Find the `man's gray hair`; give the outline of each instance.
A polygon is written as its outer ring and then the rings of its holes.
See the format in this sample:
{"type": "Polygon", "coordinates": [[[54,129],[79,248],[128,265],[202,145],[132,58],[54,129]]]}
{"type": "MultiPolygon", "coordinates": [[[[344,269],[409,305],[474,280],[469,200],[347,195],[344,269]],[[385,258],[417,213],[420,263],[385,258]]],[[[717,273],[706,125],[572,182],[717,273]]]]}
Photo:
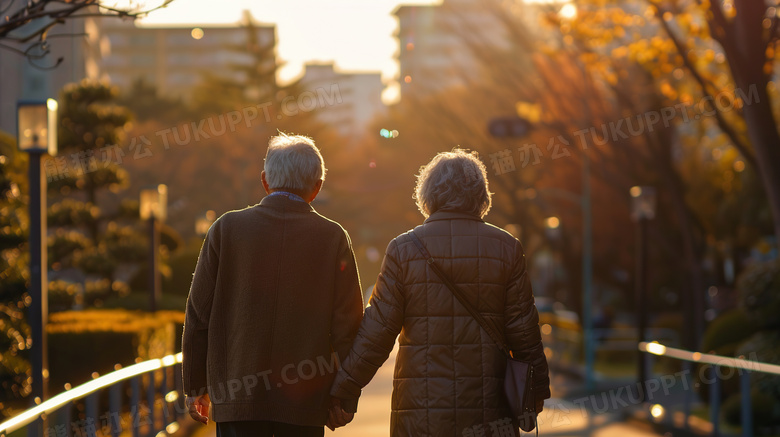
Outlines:
{"type": "Polygon", "coordinates": [[[421,168],[417,178],[414,197],[419,210],[426,217],[439,210],[470,213],[483,218],[490,211],[492,194],[489,190],[486,168],[479,158],[477,153],[456,148],[449,152],[443,152],[438,154],[427,164],[421,168]]]}
{"type": "Polygon", "coordinates": [[[308,137],[300,135],[290,135],[282,133],[270,139],[265,159],[264,168],[267,183],[271,189],[284,189],[305,192],[312,190],[318,180],[324,180],[326,171],[323,159],[313,140],[308,137]]]}

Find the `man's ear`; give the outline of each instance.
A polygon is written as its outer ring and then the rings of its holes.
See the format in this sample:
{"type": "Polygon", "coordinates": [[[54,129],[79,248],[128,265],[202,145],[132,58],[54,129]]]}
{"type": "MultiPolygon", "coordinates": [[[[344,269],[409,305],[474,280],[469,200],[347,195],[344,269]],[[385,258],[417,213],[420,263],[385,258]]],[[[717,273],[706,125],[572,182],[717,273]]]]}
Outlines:
{"type": "Polygon", "coordinates": [[[311,193],[308,199],[305,200],[309,203],[310,203],[314,200],[321,190],[323,183],[323,179],[319,179],[315,184],[314,188],[311,193]]]}
{"type": "Polygon", "coordinates": [[[262,171],[261,174],[261,179],[263,187],[267,194],[270,194],[270,189],[268,184],[266,180],[266,175],[265,171],[262,171]]]}

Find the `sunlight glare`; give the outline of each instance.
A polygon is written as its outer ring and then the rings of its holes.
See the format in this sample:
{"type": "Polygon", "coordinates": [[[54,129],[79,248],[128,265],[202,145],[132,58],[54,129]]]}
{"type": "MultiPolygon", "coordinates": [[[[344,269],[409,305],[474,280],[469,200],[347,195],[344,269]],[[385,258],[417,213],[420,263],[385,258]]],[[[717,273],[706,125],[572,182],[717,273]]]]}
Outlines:
{"type": "Polygon", "coordinates": [[[562,7],[559,12],[560,17],[566,19],[572,19],[576,17],[578,12],[576,5],[572,3],[568,3],[562,7]]]}

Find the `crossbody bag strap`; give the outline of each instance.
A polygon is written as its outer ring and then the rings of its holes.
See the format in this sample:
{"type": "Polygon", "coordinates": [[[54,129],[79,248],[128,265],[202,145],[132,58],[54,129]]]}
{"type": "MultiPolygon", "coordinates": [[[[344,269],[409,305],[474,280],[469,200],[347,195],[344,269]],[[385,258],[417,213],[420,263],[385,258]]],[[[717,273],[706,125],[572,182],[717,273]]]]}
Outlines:
{"type": "Polygon", "coordinates": [[[421,241],[413,231],[409,231],[408,234],[434,272],[445,284],[456,298],[466,309],[498,346],[507,357],[511,357],[510,351],[502,337],[496,330],[468,301],[466,297],[466,293],[446,276],[435,262],[435,260],[427,250],[421,241]]]}

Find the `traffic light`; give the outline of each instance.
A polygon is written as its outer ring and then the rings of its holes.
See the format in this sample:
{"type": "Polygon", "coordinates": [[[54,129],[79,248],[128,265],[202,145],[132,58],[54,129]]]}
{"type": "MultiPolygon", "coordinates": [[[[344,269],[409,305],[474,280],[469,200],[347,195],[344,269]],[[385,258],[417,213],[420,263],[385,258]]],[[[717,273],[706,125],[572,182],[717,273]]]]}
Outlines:
{"type": "Polygon", "coordinates": [[[489,122],[488,129],[491,136],[498,138],[516,138],[526,136],[531,129],[531,124],[528,120],[518,117],[502,117],[493,119],[489,122]]]}

